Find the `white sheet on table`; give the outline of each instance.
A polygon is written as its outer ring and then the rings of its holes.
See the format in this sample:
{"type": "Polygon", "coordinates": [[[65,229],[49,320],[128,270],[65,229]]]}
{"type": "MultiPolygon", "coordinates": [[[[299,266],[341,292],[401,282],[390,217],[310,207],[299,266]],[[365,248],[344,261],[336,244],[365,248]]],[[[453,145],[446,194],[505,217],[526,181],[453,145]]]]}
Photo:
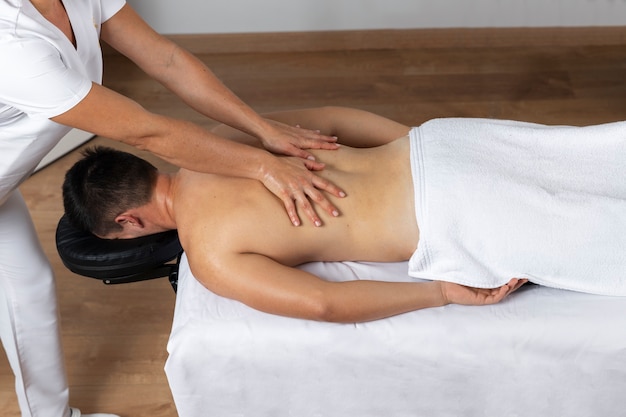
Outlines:
{"type": "MultiPolygon", "coordinates": [[[[165,369],[180,417],[220,416],[298,416],[350,417],[413,416],[626,416],[623,405],[626,384],[626,298],[597,296],[536,286],[524,288],[499,305],[482,307],[449,306],[415,312],[365,324],[338,324],[313,322],[270,315],[253,310],[238,302],[216,296],[200,285],[189,272],[187,261],[182,259],[174,322],[168,345],[169,357],[165,369]]],[[[406,263],[393,264],[317,263],[304,266],[310,271],[332,279],[381,279],[408,281],[406,263]]]]}

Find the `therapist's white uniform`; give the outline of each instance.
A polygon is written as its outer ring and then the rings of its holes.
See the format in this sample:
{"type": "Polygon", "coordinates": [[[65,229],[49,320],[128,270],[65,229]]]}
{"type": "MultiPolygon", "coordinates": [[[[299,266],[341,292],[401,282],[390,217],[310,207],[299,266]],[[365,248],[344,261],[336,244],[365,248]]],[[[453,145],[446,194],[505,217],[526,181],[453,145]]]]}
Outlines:
{"type": "Polygon", "coordinates": [[[11,366],[16,376],[16,390],[23,417],[59,417],[69,415],[68,390],[60,343],[53,272],[40,246],[29,214],[17,187],[30,175],[41,160],[70,129],[48,120],[70,109],[86,96],[93,82],[102,83],[102,57],[99,43],[100,25],[119,11],[124,4],[124,0],[63,0],[73,28],[77,46],[75,48],[63,33],[41,15],[28,0],[0,0],[0,336],[11,366]]]}

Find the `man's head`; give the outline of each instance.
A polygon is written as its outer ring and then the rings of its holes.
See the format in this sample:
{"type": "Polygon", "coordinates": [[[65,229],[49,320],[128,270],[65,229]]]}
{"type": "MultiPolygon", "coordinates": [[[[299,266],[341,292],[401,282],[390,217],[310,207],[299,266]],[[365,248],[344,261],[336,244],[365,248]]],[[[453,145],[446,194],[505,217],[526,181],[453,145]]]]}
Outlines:
{"type": "Polygon", "coordinates": [[[121,231],[122,227],[119,223],[118,216],[127,210],[145,205],[150,202],[158,174],[156,167],[146,161],[131,154],[109,148],[99,146],[85,150],[83,156],[66,174],[63,186],[63,199],[65,212],[71,225],[99,236],[105,236],[121,231]]]}

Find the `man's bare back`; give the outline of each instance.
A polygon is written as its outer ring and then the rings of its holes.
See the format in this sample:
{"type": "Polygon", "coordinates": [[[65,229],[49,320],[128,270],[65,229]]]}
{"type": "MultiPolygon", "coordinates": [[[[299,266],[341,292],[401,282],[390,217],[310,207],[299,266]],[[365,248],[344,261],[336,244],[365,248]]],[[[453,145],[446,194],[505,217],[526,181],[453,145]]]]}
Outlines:
{"type": "Polygon", "coordinates": [[[181,241],[191,258],[196,251],[208,253],[226,252],[260,254],[290,266],[312,261],[331,261],[348,260],[389,262],[407,260],[416,249],[419,234],[415,216],[408,137],[403,137],[386,145],[374,148],[357,149],[344,146],[336,151],[312,151],[327,167],[318,174],[350,191],[349,198],[333,200],[333,204],[340,208],[342,215],[334,219],[322,212],[318,213],[325,223],[323,227],[308,225],[294,227],[286,219],[276,215],[281,207],[281,201],[272,195],[257,181],[181,171],[177,177],[178,184],[174,208],[181,241]]]}

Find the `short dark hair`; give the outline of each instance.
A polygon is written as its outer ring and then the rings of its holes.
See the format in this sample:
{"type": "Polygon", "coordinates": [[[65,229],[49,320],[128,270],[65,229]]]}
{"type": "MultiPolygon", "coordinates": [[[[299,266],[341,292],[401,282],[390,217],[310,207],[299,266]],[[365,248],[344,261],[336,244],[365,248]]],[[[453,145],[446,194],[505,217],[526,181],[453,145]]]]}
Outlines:
{"type": "Polygon", "coordinates": [[[158,174],[156,167],[144,160],[129,153],[102,146],[87,149],[82,152],[83,158],[77,162],[67,171],[62,188],[64,209],[69,222],[80,229],[102,236],[112,232],[121,230],[121,226],[115,222],[115,218],[126,210],[147,204],[151,199],[158,174]]]}

